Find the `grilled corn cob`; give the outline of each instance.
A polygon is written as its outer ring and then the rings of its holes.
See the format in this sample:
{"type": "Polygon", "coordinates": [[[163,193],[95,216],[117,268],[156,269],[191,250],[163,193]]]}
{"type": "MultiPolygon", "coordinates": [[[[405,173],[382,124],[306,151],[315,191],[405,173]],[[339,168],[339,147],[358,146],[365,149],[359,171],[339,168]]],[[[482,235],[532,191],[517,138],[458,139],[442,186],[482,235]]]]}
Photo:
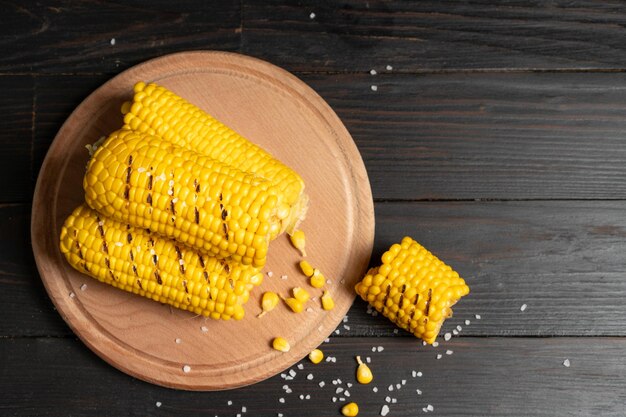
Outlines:
{"type": "Polygon", "coordinates": [[[361,297],[394,323],[430,344],[434,342],[444,320],[452,315],[451,307],[462,297],[469,293],[469,288],[458,274],[410,237],[405,237],[400,244],[394,244],[382,257],[382,266],[370,269],[364,279],[355,286],[356,291],[361,297]]]}
{"type": "Polygon", "coordinates": [[[80,205],[66,220],[60,235],[60,248],[70,264],[76,269],[112,286],[185,310],[216,319],[241,319],[244,315],[243,304],[248,300],[250,290],[263,280],[259,269],[207,256],[170,240],[155,235],[144,229],[136,228],[103,216],[85,205],[80,205]]]}
{"type": "Polygon", "coordinates": [[[261,267],[265,263],[269,242],[270,229],[280,221],[279,207],[283,199],[282,192],[266,180],[251,175],[197,153],[161,140],[157,137],[128,130],[121,130],[111,134],[107,140],[98,148],[89,162],[84,184],[86,202],[94,209],[121,222],[144,228],[220,258],[232,257],[234,261],[261,267]]]}
{"type": "Polygon", "coordinates": [[[285,214],[280,223],[269,232],[272,239],[285,230],[291,234],[305,215],[309,199],[304,192],[304,182],[298,174],[263,150],[205,112],[167,89],[154,83],[148,84],[139,81],[134,87],[134,96],[131,104],[123,106],[125,128],[144,132],[161,137],[166,141],[185,147],[242,170],[253,173],[268,180],[281,189],[286,198],[280,208],[285,214]]]}

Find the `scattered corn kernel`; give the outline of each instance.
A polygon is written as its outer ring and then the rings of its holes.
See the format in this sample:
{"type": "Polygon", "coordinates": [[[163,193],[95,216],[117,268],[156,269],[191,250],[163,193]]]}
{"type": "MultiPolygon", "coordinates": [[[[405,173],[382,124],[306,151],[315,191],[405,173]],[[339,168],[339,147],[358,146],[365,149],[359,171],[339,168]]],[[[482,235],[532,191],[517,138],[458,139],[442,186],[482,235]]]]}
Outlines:
{"type": "Polygon", "coordinates": [[[406,236],[401,242],[393,245],[381,257],[382,265],[369,270],[365,277],[355,287],[356,292],[373,307],[401,328],[409,331],[429,344],[433,344],[445,319],[452,316],[452,306],[462,297],[469,293],[469,288],[459,274],[411,238],[406,236]]]}
{"type": "Polygon", "coordinates": [[[263,311],[256,317],[262,317],[268,312],[274,309],[278,303],[279,299],[278,295],[275,292],[268,291],[263,294],[262,299],[261,305],[263,311]]]}
{"type": "Polygon", "coordinates": [[[314,274],[315,270],[314,269],[306,260],[302,260],[299,264],[301,270],[305,276],[310,277],[314,274]]]}
{"type": "Polygon", "coordinates": [[[291,309],[293,311],[296,313],[299,313],[303,311],[304,307],[303,303],[299,300],[295,298],[292,297],[284,299],[284,301],[291,309]]]}
{"type": "Polygon", "coordinates": [[[341,411],[343,415],[344,416],[349,417],[353,417],[358,415],[359,410],[358,406],[354,401],[343,406],[341,411]]]}
{"type": "Polygon", "coordinates": [[[318,364],[323,360],[324,356],[323,352],[319,349],[314,349],[314,350],[310,352],[308,358],[309,356],[310,361],[315,364],[318,364]]]}
{"type": "Polygon", "coordinates": [[[301,252],[302,256],[306,256],[305,245],[305,235],[303,231],[301,230],[296,230],[290,235],[290,239],[293,246],[301,252]]]}
{"type": "Polygon", "coordinates": [[[314,287],[315,288],[320,288],[324,286],[325,282],[325,278],[323,274],[317,269],[315,269],[311,277],[310,278],[310,285],[314,287]]]}
{"type": "Polygon", "coordinates": [[[295,298],[302,303],[306,303],[309,300],[310,296],[308,292],[304,289],[300,287],[296,287],[292,289],[292,292],[295,298]]]}
{"type": "Polygon", "coordinates": [[[273,339],[272,345],[274,349],[283,352],[287,352],[290,350],[290,346],[289,342],[285,339],[281,337],[277,337],[273,339]]]}
{"type": "Polygon", "coordinates": [[[331,310],[333,309],[335,304],[332,298],[328,292],[329,291],[324,291],[324,292],[321,298],[322,306],[324,310],[331,310]]]}
{"type": "Polygon", "coordinates": [[[356,375],[357,381],[362,384],[369,384],[373,379],[373,375],[370,369],[366,364],[362,362],[360,356],[356,356],[356,360],[358,364],[356,375]]]}

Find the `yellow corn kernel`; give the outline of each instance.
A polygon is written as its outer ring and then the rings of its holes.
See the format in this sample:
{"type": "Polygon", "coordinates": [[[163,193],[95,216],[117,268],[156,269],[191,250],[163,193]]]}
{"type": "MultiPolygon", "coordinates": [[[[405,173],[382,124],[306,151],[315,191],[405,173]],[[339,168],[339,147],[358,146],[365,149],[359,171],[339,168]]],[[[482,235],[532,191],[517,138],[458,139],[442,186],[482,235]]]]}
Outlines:
{"type": "Polygon", "coordinates": [[[262,317],[268,312],[274,309],[278,303],[279,299],[278,295],[275,293],[270,291],[266,291],[262,296],[262,300],[261,305],[263,311],[256,317],[262,317]]]}
{"type": "Polygon", "coordinates": [[[311,276],[309,281],[311,286],[315,288],[320,288],[324,286],[326,280],[323,274],[317,269],[315,269],[313,275],[311,276]]]}
{"type": "Polygon", "coordinates": [[[293,246],[301,252],[302,256],[306,257],[305,244],[305,235],[303,231],[301,230],[296,230],[290,235],[290,239],[293,246]]]}
{"type": "Polygon", "coordinates": [[[381,313],[401,328],[406,330],[430,344],[434,342],[445,319],[452,316],[452,306],[462,297],[469,293],[469,288],[459,274],[410,237],[404,237],[401,243],[392,245],[381,257],[382,265],[371,269],[355,287],[357,293],[381,313]]]}
{"type": "Polygon", "coordinates": [[[285,339],[281,337],[277,337],[273,339],[272,344],[273,348],[276,350],[283,352],[287,352],[290,350],[290,346],[289,342],[285,339]]]}
{"type": "Polygon", "coordinates": [[[300,268],[302,272],[305,276],[310,277],[314,274],[314,269],[306,260],[302,260],[299,264],[300,268]]]}
{"type": "Polygon", "coordinates": [[[308,356],[310,361],[314,364],[318,364],[323,360],[324,356],[323,352],[319,349],[314,349],[314,350],[310,352],[308,356]]]}
{"type": "Polygon", "coordinates": [[[369,384],[373,379],[373,375],[370,369],[366,364],[362,362],[360,356],[356,356],[356,360],[358,364],[356,374],[356,378],[359,383],[364,384],[369,384]]]}
{"type": "Polygon", "coordinates": [[[296,287],[292,289],[293,296],[302,303],[306,303],[309,300],[310,296],[308,292],[302,288],[300,287],[296,287]]]}
{"type": "Polygon", "coordinates": [[[284,299],[284,301],[291,309],[293,311],[296,313],[299,313],[303,311],[304,307],[303,303],[297,299],[291,297],[289,298],[284,299]]]}
{"type": "Polygon", "coordinates": [[[114,287],[211,318],[228,320],[232,318],[238,320],[244,317],[243,304],[248,300],[250,290],[261,281],[255,278],[259,273],[259,269],[205,255],[176,242],[151,233],[145,229],[133,227],[103,216],[84,204],[77,208],[66,220],[61,230],[60,249],[72,267],[114,287]]]}
{"type": "Polygon", "coordinates": [[[333,309],[335,305],[334,301],[330,295],[328,291],[324,291],[324,292],[321,298],[321,301],[323,309],[328,311],[333,309]]]}
{"type": "Polygon", "coordinates": [[[354,402],[350,402],[350,403],[344,405],[341,410],[343,416],[350,417],[354,417],[358,415],[359,409],[358,405],[354,402]]]}
{"type": "Polygon", "coordinates": [[[285,197],[278,187],[268,181],[187,149],[162,140],[158,137],[130,130],[120,130],[115,132],[98,148],[89,162],[84,180],[85,200],[92,208],[118,221],[149,230],[219,258],[231,258],[236,262],[261,267],[265,264],[270,238],[269,231],[279,220],[272,215],[285,197]]]}

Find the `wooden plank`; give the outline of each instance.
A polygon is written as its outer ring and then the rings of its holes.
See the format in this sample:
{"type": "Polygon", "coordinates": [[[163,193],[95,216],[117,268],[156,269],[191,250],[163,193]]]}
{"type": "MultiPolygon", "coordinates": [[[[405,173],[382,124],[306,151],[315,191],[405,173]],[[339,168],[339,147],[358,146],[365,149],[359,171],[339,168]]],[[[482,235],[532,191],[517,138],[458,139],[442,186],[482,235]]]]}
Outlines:
{"type": "MultiPolygon", "coordinates": [[[[460,324],[463,336],[549,336],[582,335],[589,336],[626,335],[626,322],[617,318],[626,316],[626,285],[623,255],[626,251],[626,221],[623,216],[626,206],[624,201],[519,201],[515,202],[455,202],[379,203],[375,206],[377,229],[372,265],[376,263],[385,249],[408,233],[462,274],[469,283],[472,293],[455,306],[455,316],[444,324],[443,333],[451,332],[460,324]],[[519,311],[523,303],[529,305],[525,312],[519,311]],[[482,320],[476,320],[474,314],[481,314],[482,320]],[[472,321],[468,327],[465,320],[472,321]]],[[[66,335],[71,334],[52,308],[34,271],[27,239],[29,208],[22,206],[5,207],[0,210],[0,230],[7,230],[0,236],[0,313],[5,319],[0,322],[0,336],[66,335]]],[[[340,336],[392,336],[394,328],[385,318],[368,316],[365,303],[357,301],[348,314],[348,330],[339,325],[340,336]]],[[[309,253],[309,259],[315,264],[315,253],[309,253]]],[[[398,336],[409,336],[401,330],[398,336]]]]}
{"type": "Polygon", "coordinates": [[[32,149],[33,103],[33,78],[29,76],[0,76],[0,91],[4,91],[0,103],[0,145],[0,184],[2,191],[0,198],[0,203],[7,201],[23,201],[31,198],[33,189],[33,183],[31,179],[32,149]]]}
{"type": "Polygon", "coordinates": [[[462,2],[440,1],[409,2],[399,1],[368,1],[319,2],[312,0],[288,4],[280,0],[245,1],[243,12],[243,52],[268,59],[293,71],[368,71],[373,68],[383,71],[387,64],[400,71],[521,69],[624,68],[626,64],[624,37],[626,20],[626,5],[613,2],[567,1],[563,0],[550,2],[524,1],[491,3],[478,1],[462,2]]]}
{"type": "Polygon", "coordinates": [[[355,74],[324,76],[310,74],[302,77],[324,97],[338,114],[356,141],[366,164],[375,199],[607,199],[626,198],[626,99],[626,74],[554,73],[528,74],[501,73],[497,74],[441,74],[422,76],[407,75],[375,76],[355,74]],[[378,85],[378,92],[371,91],[370,85],[378,85]]]}
{"type": "Polygon", "coordinates": [[[12,40],[3,44],[3,53],[0,59],[0,72],[71,73],[115,73],[145,60],[166,54],[183,50],[209,49],[238,50],[240,43],[240,2],[224,2],[218,5],[212,2],[179,1],[173,6],[171,1],[157,0],[147,3],[139,1],[82,3],[57,1],[49,1],[43,6],[35,1],[11,2],[3,6],[0,29],[2,38],[12,40]]]}
{"type": "Polygon", "coordinates": [[[336,363],[311,364],[307,359],[302,360],[303,369],[292,368],[296,373],[293,380],[285,381],[279,375],[250,387],[229,391],[201,393],[170,390],[138,381],[114,369],[93,355],[78,340],[52,338],[0,339],[0,384],[5,392],[0,398],[0,407],[5,415],[31,415],[50,416],[65,415],[104,416],[165,414],[170,415],[241,415],[329,416],[338,415],[342,402],[332,403],[333,397],[356,401],[360,407],[359,417],[378,416],[387,396],[397,400],[389,405],[392,416],[416,416],[430,404],[439,416],[519,416],[521,409],[526,416],[559,416],[584,415],[623,416],[626,411],[626,394],[624,390],[626,366],[623,356],[626,346],[626,338],[471,338],[448,342],[436,348],[422,346],[414,340],[403,338],[379,338],[333,339],[322,347],[327,356],[336,357],[336,363]],[[354,376],[356,365],[354,358],[357,354],[370,358],[374,381],[368,386],[357,384],[354,376]],[[350,396],[335,393],[338,387],[349,390],[350,396]],[[371,347],[384,346],[384,352],[371,353],[371,347]],[[413,378],[412,370],[422,372],[422,376],[413,378]],[[299,395],[310,395],[310,400],[300,400],[299,395]],[[286,384],[292,392],[287,394],[282,387],[286,384]],[[564,359],[569,359],[570,367],[563,366],[564,359]],[[331,384],[335,379],[341,379],[341,385],[331,384]],[[446,355],[446,350],[453,350],[453,355],[446,355]],[[393,383],[393,392],[387,389],[393,383]]]}

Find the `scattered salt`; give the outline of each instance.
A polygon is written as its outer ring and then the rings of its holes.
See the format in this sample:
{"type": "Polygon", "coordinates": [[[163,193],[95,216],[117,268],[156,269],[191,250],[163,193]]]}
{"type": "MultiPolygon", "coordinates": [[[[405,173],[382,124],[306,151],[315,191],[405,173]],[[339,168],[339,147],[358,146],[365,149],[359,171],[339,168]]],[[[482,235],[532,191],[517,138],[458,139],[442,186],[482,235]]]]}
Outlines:
{"type": "Polygon", "coordinates": [[[332,397],[332,402],[337,402],[337,397],[332,397]]]}
{"type": "Polygon", "coordinates": [[[305,310],[309,313],[312,313],[314,310],[310,307],[309,307],[305,310]]]}
{"type": "Polygon", "coordinates": [[[420,389],[416,389],[416,393],[419,395],[422,395],[422,391],[420,389]]]}
{"type": "Polygon", "coordinates": [[[460,332],[462,330],[462,326],[458,325],[457,325],[456,329],[460,332]]]}
{"type": "Polygon", "coordinates": [[[397,328],[396,327],[393,331],[394,334],[398,334],[399,332],[397,328]]]}
{"type": "Polygon", "coordinates": [[[376,347],[372,347],[372,352],[376,352],[376,347]]]}
{"type": "Polygon", "coordinates": [[[458,335],[459,334],[458,330],[454,329],[452,333],[455,335],[458,335]]]}
{"type": "Polygon", "coordinates": [[[397,399],[396,398],[392,398],[392,401],[390,401],[394,404],[397,403],[397,399]]]}
{"type": "Polygon", "coordinates": [[[272,271],[268,271],[267,274],[267,276],[271,278],[273,276],[273,272],[272,271]]]}
{"type": "Polygon", "coordinates": [[[162,404],[159,400],[158,402],[157,400],[156,405],[157,408],[161,407],[162,404]]]}
{"type": "Polygon", "coordinates": [[[407,381],[406,379],[403,379],[401,382],[402,385],[406,385],[407,381]]]}
{"type": "Polygon", "coordinates": [[[451,339],[452,335],[452,334],[448,332],[449,333],[445,333],[444,338],[445,341],[449,341],[451,339]]]}
{"type": "Polygon", "coordinates": [[[315,19],[316,15],[314,12],[311,12],[309,16],[309,17],[311,20],[315,19]]]}
{"type": "Polygon", "coordinates": [[[347,389],[346,391],[345,389],[344,394],[346,397],[350,397],[350,393],[347,389]]]}
{"type": "Polygon", "coordinates": [[[563,363],[564,366],[566,367],[570,367],[570,361],[569,359],[565,359],[563,363]]]}
{"type": "Polygon", "coordinates": [[[320,381],[318,385],[319,385],[320,389],[321,388],[325,386],[325,382],[324,381],[320,381]]]}
{"type": "Polygon", "coordinates": [[[345,389],[341,387],[337,387],[335,393],[338,394],[342,393],[344,390],[345,389]]]}
{"type": "Polygon", "coordinates": [[[520,308],[520,312],[521,310],[522,312],[526,310],[527,306],[527,304],[523,304],[520,308]]]}
{"type": "Polygon", "coordinates": [[[417,371],[417,376],[419,377],[423,377],[421,376],[423,375],[421,371],[419,371],[418,373],[417,371]]]}
{"type": "Polygon", "coordinates": [[[176,338],[175,341],[176,344],[180,344],[182,343],[182,339],[178,338],[176,338]]]}
{"type": "Polygon", "coordinates": [[[397,383],[396,385],[396,389],[398,389],[398,390],[402,388],[400,387],[402,387],[400,383],[397,383]]]}
{"type": "Polygon", "coordinates": [[[244,406],[242,406],[241,411],[242,413],[246,413],[247,412],[247,408],[244,406]]]}
{"type": "Polygon", "coordinates": [[[123,243],[118,241],[119,242],[115,242],[115,246],[118,247],[122,247],[123,245],[123,243]]]}
{"type": "Polygon", "coordinates": [[[371,69],[370,72],[371,75],[376,75],[377,73],[378,72],[374,69],[371,69]]]}
{"type": "Polygon", "coordinates": [[[350,388],[354,385],[352,383],[348,383],[345,385],[349,388],[350,388]]]}
{"type": "Polygon", "coordinates": [[[464,323],[465,323],[466,326],[469,326],[471,322],[469,319],[466,319],[464,323]]]}
{"type": "Polygon", "coordinates": [[[446,350],[446,355],[451,355],[453,354],[453,350],[446,350]]]}
{"type": "Polygon", "coordinates": [[[334,334],[340,335],[338,334],[340,334],[340,330],[338,329],[337,328],[334,332],[334,334]]]}
{"type": "Polygon", "coordinates": [[[346,323],[347,321],[348,323],[348,317],[347,315],[343,317],[342,322],[346,323]]]}
{"type": "Polygon", "coordinates": [[[80,288],[81,291],[85,291],[87,288],[87,284],[82,284],[80,288]]]}
{"type": "Polygon", "coordinates": [[[417,375],[416,371],[414,369],[411,374],[414,379],[417,375]]]}
{"type": "Polygon", "coordinates": [[[432,412],[434,409],[434,407],[430,404],[428,404],[426,408],[427,408],[427,410],[432,412]]]}
{"type": "Polygon", "coordinates": [[[372,91],[376,91],[378,90],[378,86],[376,85],[371,85],[371,89],[372,91]]]}
{"type": "Polygon", "coordinates": [[[324,343],[329,343],[330,339],[331,338],[326,338],[324,341],[324,343]]]}
{"type": "Polygon", "coordinates": [[[111,38],[110,43],[112,46],[116,44],[116,40],[115,38],[111,38]]]}
{"type": "Polygon", "coordinates": [[[439,345],[440,344],[436,341],[432,343],[432,347],[438,347],[439,345]]]}
{"type": "Polygon", "coordinates": [[[389,408],[387,405],[383,405],[381,409],[380,415],[384,417],[385,416],[388,414],[390,409],[389,408]]]}
{"type": "Polygon", "coordinates": [[[231,406],[233,403],[233,401],[229,400],[227,403],[228,406],[231,406]]]}
{"type": "Polygon", "coordinates": [[[289,370],[289,374],[291,377],[295,377],[297,375],[296,371],[295,371],[292,369],[289,370]]]}
{"type": "Polygon", "coordinates": [[[377,387],[373,387],[372,390],[373,392],[377,393],[378,392],[378,388],[377,387]]]}
{"type": "Polygon", "coordinates": [[[313,380],[314,378],[313,373],[312,375],[311,373],[307,375],[307,380],[313,380]]]}
{"type": "Polygon", "coordinates": [[[389,384],[388,391],[393,391],[394,388],[392,383],[390,386],[389,384]]]}
{"type": "Polygon", "coordinates": [[[305,396],[302,394],[300,394],[299,398],[301,399],[299,400],[304,400],[305,396]]]}
{"type": "Polygon", "coordinates": [[[348,331],[350,330],[350,326],[346,325],[343,325],[343,328],[348,331]]]}
{"type": "Polygon", "coordinates": [[[185,373],[189,373],[191,371],[191,367],[188,365],[184,365],[183,368],[183,372],[185,373]]]}
{"type": "Polygon", "coordinates": [[[438,360],[442,358],[442,355],[441,354],[437,354],[436,359],[438,360]]]}
{"type": "Polygon", "coordinates": [[[201,329],[201,331],[206,333],[207,331],[208,333],[208,328],[206,326],[202,326],[201,329]]]}
{"type": "Polygon", "coordinates": [[[377,352],[382,352],[384,349],[384,347],[382,346],[378,346],[377,348],[377,352]]]}
{"type": "Polygon", "coordinates": [[[475,317],[477,320],[481,320],[481,315],[477,314],[476,313],[475,317]]]}
{"type": "Polygon", "coordinates": [[[304,365],[301,363],[297,365],[297,367],[299,370],[303,370],[304,369],[304,365]]]}
{"type": "Polygon", "coordinates": [[[339,400],[341,402],[345,401],[346,400],[345,397],[340,397],[339,400]]]}
{"type": "Polygon", "coordinates": [[[387,396],[386,395],[385,401],[388,403],[392,402],[391,401],[391,397],[387,396]]]}
{"type": "Polygon", "coordinates": [[[386,70],[390,71],[394,69],[393,68],[391,65],[387,65],[386,68],[386,70]]]}
{"type": "Polygon", "coordinates": [[[288,278],[288,276],[286,275],[282,275],[281,278],[283,280],[287,280],[288,278]]]}
{"type": "Polygon", "coordinates": [[[311,398],[310,394],[307,394],[305,397],[306,400],[309,400],[311,398]]]}
{"type": "Polygon", "coordinates": [[[277,400],[281,403],[285,403],[285,399],[282,397],[277,400]]]}
{"type": "Polygon", "coordinates": [[[367,363],[371,363],[371,357],[366,357],[366,361],[367,363]]]}

